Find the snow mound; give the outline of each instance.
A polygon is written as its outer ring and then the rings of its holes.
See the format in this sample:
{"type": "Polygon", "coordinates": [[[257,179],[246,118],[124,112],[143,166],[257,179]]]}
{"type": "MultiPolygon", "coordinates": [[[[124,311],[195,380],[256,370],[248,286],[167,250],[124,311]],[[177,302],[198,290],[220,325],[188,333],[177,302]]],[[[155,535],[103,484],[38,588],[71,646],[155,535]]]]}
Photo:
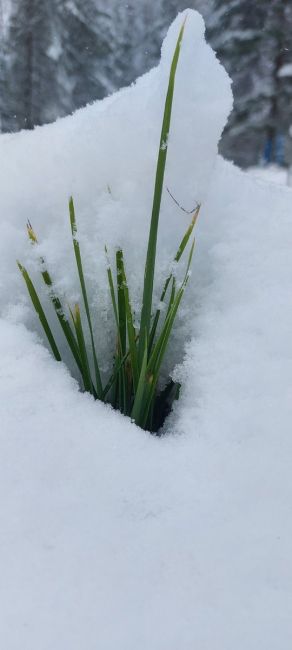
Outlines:
{"type": "MultiPolygon", "coordinates": [[[[0,313],[7,309],[7,304],[24,303],[24,286],[15,263],[16,258],[24,261],[36,277],[33,252],[26,241],[25,224],[27,218],[31,221],[42,243],[42,249],[60,291],[64,292],[70,304],[80,296],[70,235],[67,205],[69,194],[74,196],[83,255],[93,310],[97,335],[97,348],[103,351],[106,371],[113,355],[111,327],[113,319],[107,286],[104,244],[112,252],[118,244],[124,249],[130,287],[136,312],[140,310],[141,287],[149,226],[160,133],[171,60],[180,28],[185,16],[185,12],[178,16],[169,31],[163,46],[160,65],[137,81],[135,85],[51,125],[15,135],[1,136],[0,158],[5,174],[0,180],[0,203],[2,219],[2,239],[0,261],[0,278],[5,276],[0,299],[0,313]]],[[[204,40],[204,24],[200,14],[188,11],[177,76],[165,183],[179,202],[190,210],[206,196],[217,151],[217,144],[231,107],[232,99],[229,78],[204,40]]],[[[176,205],[165,190],[162,208],[157,273],[157,300],[165,276],[182,235],[190,220],[176,205]]],[[[23,318],[30,329],[39,327],[31,308],[23,310],[23,318]]],[[[57,323],[55,332],[59,348],[64,349],[63,336],[57,323]]]]}
{"type": "Polygon", "coordinates": [[[260,166],[250,167],[246,172],[251,175],[256,179],[260,179],[265,182],[291,186],[290,171],[286,168],[277,165],[272,164],[265,166],[260,166]]]}
{"type": "MultiPolygon", "coordinates": [[[[13,262],[25,249],[24,221],[29,217],[44,240],[44,248],[61,285],[71,294],[77,291],[68,239],[69,231],[64,203],[68,193],[74,190],[90,272],[101,238],[113,245],[122,238],[134,269],[136,252],[130,249],[136,237],[140,256],[148,223],[158,134],[170,54],[181,17],[171,29],[160,66],[129,89],[52,126],[0,139],[7,175],[1,182],[1,308],[6,317],[0,320],[0,457],[1,461],[0,596],[1,647],[7,650],[137,650],[259,650],[287,650],[292,633],[291,497],[292,411],[292,291],[292,190],[257,180],[216,157],[216,142],[230,105],[229,80],[204,42],[201,18],[190,12],[185,43],[186,86],[192,78],[191,40],[196,50],[195,84],[186,90],[190,98],[184,107],[185,127],[179,124],[178,113],[173,124],[197,145],[185,158],[173,133],[173,146],[183,168],[168,167],[168,184],[181,202],[205,198],[198,226],[191,299],[193,317],[187,328],[193,337],[177,375],[184,380],[182,396],[166,426],[167,435],[159,440],[136,428],[129,420],[80,392],[65,367],[57,362],[20,320],[35,329],[30,310],[22,303],[23,287],[13,262]]],[[[165,195],[163,241],[166,250],[173,247],[185,218],[165,195]]],[[[131,276],[134,289],[139,280],[131,276]]]]}

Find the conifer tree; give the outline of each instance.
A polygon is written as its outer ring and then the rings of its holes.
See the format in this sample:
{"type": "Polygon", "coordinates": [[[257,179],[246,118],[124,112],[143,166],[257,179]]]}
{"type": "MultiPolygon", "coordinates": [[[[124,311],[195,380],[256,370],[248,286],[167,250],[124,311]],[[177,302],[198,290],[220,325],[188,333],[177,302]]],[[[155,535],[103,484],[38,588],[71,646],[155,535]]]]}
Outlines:
{"type": "Polygon", "coordinates": [[[107,95],[114,87],[112,80],[112,65],[113,53],[115,49],[114,24],[112,20],[112,10],[106,0],[71,0],[63,2],[59,1],[57,10],[59,39],[61,52],[58,63],[58,83],[59,111],[66,113],[85,105],[89,102],[107,95]]]}
{"type": "Polygon", "coordinates": [[[292,6],[285,0],[270,0],[265,28],[265,37],[262,44],[262,51],[265,59],[269,64],[269,89],[267,107],[268,112],[266,123],[266,148],[267,158],[276,162],[281,162],[284,154],[281,144],[282,139],[286,137],[292,122],[292,57],[291,44],[292,22],[292,6]]]}
{"type": "Polygon", "coordinates": [[[286,0],[262,0],[258,3],[251,0],[214,0],[214,9],[207,22],[207,35],[218,56],[230,74],[233,81],[234,107],[222,140],[221,152],[243,166],[256,163],[262,157],[267,139],[271,141],[270,148],[275,150],[275,140],[278,135],[287,133],[288,126],[292,121],[291,102],[286,101],[291,95],[291,77],[281,78],[280,68],[291,59],[291,48],[289,44],[292,26],[292,10],[286,0]]]}
{"type": "Polygon", "coordinates": [[[5,130],[31,129],[35,125],[55,119],[56,115],[54,79],[54,71],[55,63],[49,55],[53,37],[53,19],[56,0],[52,0],[48,3],[35,0],[13,0],[11,4],[11,12],[6,44],[6,107],[5,130]]]}
{"type": "Polygon", "coordinates": [[[265,87],[266,80],[259,53],[261,45],[266,8],[266,0],[259,3],[249,0],[219,0],[214,0],[214,8],[207,26],[207,36],[216,52],[219,59],[227,69],[233,81],[234,107],[226,128],[221,147],[223,154],[234,159],[244,165],[249,162],[251,163],[254,156],[254,152],[259,146],[257,130],[262,128],[262,124],[265,119],[266,107],[265,96],[267,91],[265,87]]]}

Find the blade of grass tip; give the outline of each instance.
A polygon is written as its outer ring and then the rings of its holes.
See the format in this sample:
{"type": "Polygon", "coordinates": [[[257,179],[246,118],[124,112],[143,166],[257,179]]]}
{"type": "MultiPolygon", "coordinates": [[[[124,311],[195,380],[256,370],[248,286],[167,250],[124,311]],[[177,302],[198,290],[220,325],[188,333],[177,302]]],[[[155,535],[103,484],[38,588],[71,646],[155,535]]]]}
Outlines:
{"type": "Polygon", "coordinates": [[[180,243],[178,250],[174,259],[175,262],[179,262],[180,259],[187,245],[189,240],[192,233],[198,217],[200,209],[200,203],[196,208],[193,215],[192,220],[185,234],[180,243]]]}
{"type": "Polygon", "coordinates": [[[77,232],[77,228],[73,198],[70,196],[69,203],[69,209],[71,229],[75,256],[78,272],[82,293],[88,324],[90,334],[94,365],[96,384],[97,393],[100,399],[103,392],[100,371],[95,348],[92,324],[84,276],[79,243],[76,238],[77,232]]]}
{"type": "Polygon", "coordinates": [[[145,343],[143,358],[137,389],[131,413],[131,417],[139,427],[141,423],[141,418],[143,411],[145,390],[147,382],[146,372],[147,370],[147,359],[148,355],[147,342],[147,338],[144,337],[145,343]]]}
{"type": "Polygon", "coordinates": [[[145,336],[149,340],[152,303],[155,266],[157,241],[158,227],[166,163],[168,147],[168,141],[171,118],[175,79],[185,25],[185,20],[179,33],[171,65],[168,87],[165,103],[157,165],[152,211],[145,268],[144,284],[142,306],[140,330],[141,334],[139,346],[139,363],[141,366],[145,348],[145,336]]]}
{"type": "Polygon", "coordinates": [[[159,371],[162,364],[174,322],[176,316],[189,279],[189,272],[194,250],[195,240],[194,240],[189,254],[188,263],[183,281],[175,297],[171,308],[167,316],[160,335],[151,355],[147,368],[147,372],[153,379],[145,401],[145,406],[142,423],[142,426],[146,426],[147,419],[158,381],[159,371]]]}
{"type": "Polygon", "coordinates": [[[93,384],[90,373],[90,370],[83,330],[80,311],[79,305],[75,303],[74,311],[70,310],[77,338],[82,366],[82,377],[84,385],[84,389],[92,394],[93,394],[93,384]]]}
{"type": "Polygon", "coordinates": [[[126,315],[127,325],[128,338],[133,376],[134,392],[136,391],[138,384],[139,375],[138,366],[138,362],[136,340],[136,334],[133,322],[133,317],[126,275],[124,261],[123,253],[121,250],[121,270],[123,282],[126,315]]]}
{"type": "MultiPolygon", "coordinates": [[[[39,257],[42,269],[41,273],[44,283],[49,289],[49,296],[57,317],[75,361],[80,372],[82,372],[82,366],[79,354],[77,343],[69,322],[65,315],[65,311],[53,285],[51,277],[48,271],[45,267],[45,261],[43,257],[39,257]]],[[[35,245],[38,244],[38,240],[30,222],[28,220],[27,226],[27,230],[30,241],[35,245]]]]}
{"type": "Polygon", "coordinates": [[[54,356],[57,361],[61,361],[61,357],[53,335],[50,327],[41,304],[39,299],[35,288],[26,269],[17,261],[18,267],[21,273],[26,284],[27,288],[29,294],[35,310],[38,316],[40,321],[49,343],[54,356]]]}
{"type": "MultiPolygon", "coordinates": [[[[198,205],[194,211],[191,223],[190,224],[181,241],[176,254],[173,260],[174,263],[178,263],[188,243],[192,233],[197,220],[201,205],[198,205]]],[[[159,308],[156,311],[151,330],[149,344],[149,355],[151,352],[159,320],[161,312],[159,308]]],[[[163,304],[168,287],[173,275],[171,271],[165,282],[159,302],[163,304]]]]}
{"type": "MultiPolygon", "coordinates": [[[[127,333],[127,329],[126,308],[124,288],[123,267],[123,257],[121,249],[117,249],[116,254],[117,289],[118,303],[117,301],[118,313],[118,355],[119,357],[118,364],[125,354],[126,353],[127,333]]],[[[126,388],[127,384],[125,365],[121,365],[119,376],[119,393],[120,409],[125,415],[127,412],[127,392],[126,388]]]]}

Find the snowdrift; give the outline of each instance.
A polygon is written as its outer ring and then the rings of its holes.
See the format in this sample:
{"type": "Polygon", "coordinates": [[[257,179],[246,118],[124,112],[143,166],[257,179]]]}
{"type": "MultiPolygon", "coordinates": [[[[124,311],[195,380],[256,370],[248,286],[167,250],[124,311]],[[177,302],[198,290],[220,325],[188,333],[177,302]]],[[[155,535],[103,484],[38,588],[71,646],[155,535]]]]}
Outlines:
{"type": "MultiPolygon", "coordinates": [[[[191,209],[196,201],[202,201],[192,281],[174,339],[176,353],[187,339],[184,362],[174,370],[183,383],[182,397],[165,426],[166,437],[157,440],[138,429],[130,421],[82,393],[64,365],[55,362],[43,344],[14,261],[19,256],[35,271],[33,252],[26,242],[25,223],[29,217],[43,242],[42,247],[60,287],[71,300],[77,293],[66,206],[69,193],[74,194],[91,287],[105,271],[102,246],[124,245],[133,293],[138,296],[141,260],[144,255],[161,118],[170,58],[182,15],[173,23],[163,47],[161,64],[133,86],[64,120],[28,133],[1,137],[1,234],[0,247],[1,293],[0,347],[1,569],[0,622],[1,646],[7,650],[97,650],[149,650],[223,649],[228,650],[286,650],[292,631],[291,580],[291,522],[292,316],[292,245],[291,190],[258,181],[217,157],[217,143],[231,107],[230,81],[204,40],[202,18],[190,10],[178,77],[166,183],[180,203],[191,209]]],[[[157,283],[188,219],[165,194],[160,232],[160,264],[157,283]]],[[[102,298],[103,324],[99,326],[99,345],[106,348],[108,338],[106,294],[102,298]]]]}
{"type": "MultiPolygon", "coordinates": [[[[79,286],[72,249],[68,213],[68,198],[71,193],[74,197],[79,235],[91,299],[98,350],[102,352],[105,373],[109,374],[112,366],[113,317],[107,287],[104,244],[113,257],[116,246],[121,246],[124,252],[134,310],[139,313],[146,249],[150,220],[159,140],[170,66],[179,30],[183,20],[182,14],[172,26],[163,47],[160,65],[137,81],[136,85],[78,112],[72,117],[34,131],[1,138],[1,152],[5,174],[0,181],[1,213],[4,218],[5,252],[0,261],[0,273],[6,277],[0,304],[24,304],[23,282],[15,263],[16,258],[24,262],[36,279],[33,254],[26,240],[25,221],[30,220],[42,245],[42,250],[60,292],[65,293],[69,305],[79,298],[79,286]]],[[[179,203],[190,211],[206,197],[216,156],[218,141],[232,104],[230,80],[204,39],[204,23],[199,15],[189,11],[177,75],[166,174],[166,185],[179,203]]],[[[163,199],[159,236],[156,293],[157,302],[172,259],[191,218],[179,209],[166,190],[163,199]]],[[[169,359],[169,366],[173,368],[176,358],[182,357],[185,334],[190,335],[193,310],[194,293],[189,293],[189,300],[183,304],[188,316],[182,312],[175,344],[169,347],[175,352],[169,359]]],[[[38,329],[37,320],[30,309],[21,316],[29,329],[38,329]]],[[[63,358],[64,340],[58,325],[53,330],[63,358]]]]}

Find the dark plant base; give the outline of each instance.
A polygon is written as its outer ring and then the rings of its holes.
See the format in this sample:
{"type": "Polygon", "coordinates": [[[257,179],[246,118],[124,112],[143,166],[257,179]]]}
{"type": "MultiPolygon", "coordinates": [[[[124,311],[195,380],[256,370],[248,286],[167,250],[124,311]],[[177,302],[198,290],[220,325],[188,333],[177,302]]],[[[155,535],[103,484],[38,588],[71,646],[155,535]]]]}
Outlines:
{"type": "Polygon", "coordinates": [[[179,399],[179,395],[181,386],[180,383],[174,382],[171,380],[165,387],[158,395],[155,401],[153,412],[152,421],[152,425],[149,431],[155,435],[159,436],[163,435],[160,431],[166,419],[172,410],[174,401],[179,399]]]}

